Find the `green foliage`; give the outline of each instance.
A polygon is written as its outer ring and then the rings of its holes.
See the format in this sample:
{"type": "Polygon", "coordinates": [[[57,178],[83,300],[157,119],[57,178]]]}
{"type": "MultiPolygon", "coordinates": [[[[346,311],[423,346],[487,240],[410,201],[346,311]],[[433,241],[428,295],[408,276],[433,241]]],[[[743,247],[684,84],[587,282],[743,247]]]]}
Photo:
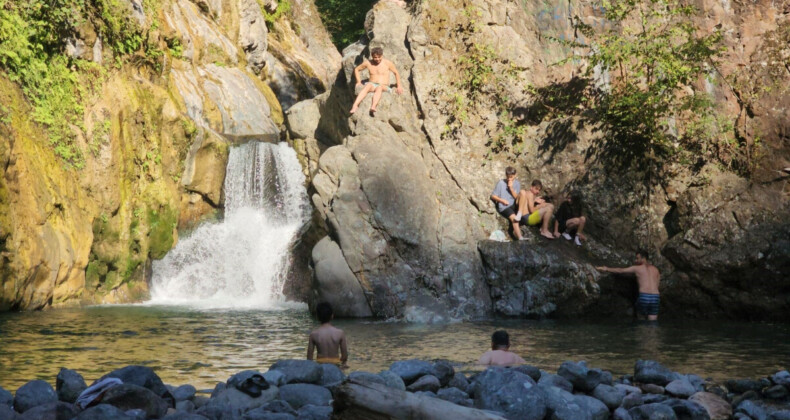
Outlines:
{"type": "Polygon", "coordinates": [[[611,135],[601,147],[603,155],[625,165],[635,164],[655,169],[669,162],[692,159],[695,153],[697,159],[724,157],[717,152],[718,139],[734,136],[728,125],[714,124],[718,119],[713,101],[704,94],[688,94],[685,89],[708,74],[724,50],[721,46],[722,34],[717,30],[703,35],[691,20],[697,9],[680,0],[603,0],[602,5],[605,9],[605,18],[615,23],[614,29],[598,33],[591,27],[577,20],[575,27],[591,41],[589,45],[569,42],[574,48],[587,48],[590,54],[573,58],[585,57],[589,60],[588,77],[595,69],[607,71],[612,79],[609,87],[603,88],[593,107],[611,135]]]}
{"type": "Polygon", "coordinates": [[[357,41],[364,35],[364,23],[366,14],[376,2],[376,0],[316,0],[315,4],[319,12],[322,21],[332,37],[333,44],[340,50],[357,41]]]}
{"type": "Polygon", "coordinates": [[[274,23],[279,20],[282,16],[287,14],[291,9],[291,4],[289,0],[278,0],[277,6],[275,10],[270,13],[266,8],[261,0],[258,0],[266,23],[267,27],[271,30],[274,23]]]}

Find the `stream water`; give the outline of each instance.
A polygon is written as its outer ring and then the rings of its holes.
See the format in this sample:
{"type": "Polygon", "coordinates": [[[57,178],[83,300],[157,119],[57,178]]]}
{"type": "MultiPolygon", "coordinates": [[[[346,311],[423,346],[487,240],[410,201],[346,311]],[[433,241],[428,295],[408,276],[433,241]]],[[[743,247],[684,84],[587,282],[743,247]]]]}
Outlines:
{"type": "MultiPolygon", "coordinates": [[[[13,391],[30,379],[42,379],[54,384],[60,366],[79,371],[89,383],[112,370],[131,364],[149,365],[168,383],[176,385],[189,383],[201,388],[212,388],[219,381],[225,381],[232,374],[245,369],[267,370],[274,361],[285,358],[305,358],[308,332],[317,325],[303,306],[284,307],[278,310],[211,310],[161,306],[119,306],[18,313],[0,313],[0,387],[13,391]]],[[[381,321],[339,320],[335,324],[344,329],[349,337],[351,370],[381,371],[396,360],[444,358],[458,364],[460,370],[475,370],[473,363],[489,345],[490,335],[495,329],[504,328],[511,333],[513,349],[529,363],[554,373],[564,360],[585,360],[592,366],[611,370],[616,374],[633,373],[633,363],[640,358],[657,359],[674,370],[719,379],[765,376],[790,367],[790,325],[700,321],[662,322],[658,326],[625,321],[543,321],[509,320],[439,325],[411,324],[381,321]]]]}

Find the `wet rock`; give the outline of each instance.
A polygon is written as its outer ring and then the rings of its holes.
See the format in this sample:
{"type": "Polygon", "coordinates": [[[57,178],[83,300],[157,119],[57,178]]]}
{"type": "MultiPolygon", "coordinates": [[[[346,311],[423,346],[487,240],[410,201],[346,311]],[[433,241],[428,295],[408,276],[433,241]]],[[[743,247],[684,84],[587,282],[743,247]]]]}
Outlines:
{"type": "Polygon", "coordinates": [[[686,379],[690,382],[696,391],[697,392],[704,391],[704,385],[705,381],[699,376],[694,374],[688,374],[687,376],[686,374],[686,379]]]}
{"type": "MultiPolygon", "coordinates": [[[[209,405],[225,405],[245,411],[259,407],[277,398],[279,394],[279,389],[275,386],[271,386],[267,389],[262,391],[261,395],[257,397],[253,397],[233,387],[229,387],[219,393],[210,400],[209,405]]],[[[201,414],[199,408],[197,413],[201,414]]]]}
{"type": "Polygon", "coordinates": [[[435,393],[441,388],[441,385],[438,378],[432,375],[425,375],[420,377],[410,385],[406,387],[406,390],[410,392],[427,391],[435,393]]]}
{"type": "Polygon", "coordinates": [[[286,384],[286,378],[285,374],[281,371],[277,370],[270,370],[263,374],[263,375],[267,382],[272,385],[278,386],[286,384]]]}
{"type": "Polygon", "coordinates": [[[624,398],[622,402],[622,406],[626,409],[630,409],[637,406],[644,404],[641,393],[630,393],[632,394],[627,394],[624,398]]]}
{"type": "Polygon", "coordinates": [[[226,420],[224,419],[236,420],[240,418],[241,410],[233,407],[225,403],[216,402],[212,401],[212,402],[198,409],[194,414],[201,415],[212,420],[226,420]]]}
{"type": "Polygon", "coordinates": [[[284,382],[287,384],[298,383],[305,383],[314,384],[319,383],[322,373],[322,369],[318,363],[308,360],[290,359],[292,360],[283,360],[277,362],[270,367],[270,370],[280,370],[285,376],[284,382]]]}
{"type": "Polygon", "coordinates": [[[674,397],[687,398],[697,392],[695,388],[687,378],[683,376],[683,378],[675,380],[666,385],[665,391],[674,397]]]}
{"type": "Polygon", "coordinates": [[[433,374],[439,381],[441,387],[445,387],[450,381],[453,378],[455,371],[452,365],[449,361],[444,360],[440,360],[433,363],[433,374]]]}
{"type": "Polygon", "coordinates": [[[208,420],[208,418],[204,416],[193,413],[181,412],[175,412],[164,417],[162,420],[208,420]]]}
{"type": "Polygon", "coordinates": [[[730,418],[732,411],[732,407],[726,400],[715,394],[708,392],[698,392],[691,396],[688,400],[697,403],[705,408],[712,420],[724,420],[730,418]]]}
{"type": "Polygon", "coordinates": [[[632,420],[632,418],[626,409],[622,407],[618,407],[612,414],[612,419],[615,420],[632,420]]]}
{"type": "Polygon", "coordinates": [[[647,404],[632,408],[628,411],[633,420],[676,420],[677,418],[674,411],[669,406],[662,404],[655,403],[653,404],[647,404]]]}
{"type": "Polygon", "coordinates": [[[83,377],[75,371],[64,368],[61,368],[56,379],[56,391],[59,400],[73,404],[77,399],[81,392],[85,390],[87,387],[83,377]]]}
{"type": "Polygon", "coordinates": [[[296,416],[297,412],[287,402],[280,400],[274,400],[260,407],[262,410],[274,413],[285,413],[290,414],[296,416]]]}
{"type": "Polygon", "coordinates": [[[436,393],[436,397],[443,400],[451,402],[455,404],[467,407],[473,407],[474,403],[467,393],[455,387],[450,387],[441,389],[436,393]]]}
{"type": "Polygon", "coordinates": [[[150,368],[143,366],[136,366],[132,365],[114,371],[101,377],[100,379],[111,377],[120,379],[125,384],[131,384],[148,389],[167,403],[169,407],[175,407],[175,400],[158,375],[150,368]]]}
{"type": "Polygon", "coordinates": [[[0,387],[0,405],[3,405],[11,407],[13,406],[14,396],[8,391],[0,387]]]}
{"type": "Polygon", "coordinates": [[[729,391],[734,393],[741,394],[751,391],[760,392],[766,385],[770,385],[761,380],[745,379],[738,379],[734,380],[728,380],[724,383],[729,391]]]}
{"type": "Polygon", "coordinates": [[[300,408],[298,412],[297,420],[331,420],[333,410],[331,406],[322,406],[312,405],[308,404],[300,408]]]}
{"type": "Polygon", "coordinates": [[[790,373],[786,370],[782,370],[771,376],[771,381],[775,384],[790,387],[790,373]]]}
{"type": "Polygon", "coordinates": [[[211,396],[211,398],[214,398],[227,388],[227,387],[226,383],[222,382],[218,382],[220,383],[217,383],[212,391],[211,396]]]}
{"type": "Polygon", "coordinates": [[[611,372],[602,370],[600,369],[595,368],[590,370],[599,374],[600,378],[600,383],[612,386],[614,385],[614,380],[611,372]]]}
{"type": "Polygon", "coordinates": [[[574,395],[566,391],[559,388],[544,384],[540,384],[535,387],[536,392],[540,395],[545,403],[547,412],[550,413],[552,419],[561,420],[569,420],[585,418],[589,419],[602,420],[609,417],[609,411],[603,403],[591,397],[583,395],[574,395]]]}
{"type": "Polygon", "coordinates": [[[573,386],[571,382],[561,376],[545,372],[543,372],[538,382],[540,384],[544,384],[554,386],[569,392],[573,392],[573,386]]]}
{"type": "Polygon", "coordinates": [[[293,415],[288,413],[275,413],[263,411],[260,407],[257,409],[251,410],[245,413],[241,419],[244,420],[294,420],[297,418],[293,415]]]}
{"type": "Polygon", "coordinates": [[[348,375],[348,379],[365,383],[365,382],[372,383],[376,383],[386,385],[386,381],[382,376],[374,374],[369,372],[361,371],[356,371],[358,372],[353,372],[348,375]]]}
{"type": "Polygon", "coordinates": [[[627,394],[636,393],[640,394],[643,392],[640,388],[629,385],[619,384],[615,384],[614,387],[619,390],[623,391],[627,394]]]}
{"type": "Polygon", "coordinates": [[[710,417],[705,407],[695,402],[686,400],[676,399],[671,399],[662,403],[672,408],[678,419],[685,420],[710,420],[710,417]]]}
{"type": "Polygon", "coordinates": [[[18,416],[18,420],[41,420],[64,419],[70,419],[77,415],[78,411],[73,404],[59,401],[51,402],[31,408],[18,416]]]}
{"type": "Polygon", "coordinates": [[[397,389],[403,391],[407,390],[405,384],[401,377],[389,370],[386,370],[379,373],[379,376],[385,381],[385,385],[391,388],[397,389]]]}
{"type": "Polygon", "coordinates": [[[648,394],[652,394],[661,395],[665,393],[665,388],[661,386],[653,384],[648,383],[646,384],[642,384],[641,383],[640,388],[644,393],[648,394]]]}
{"type": "Polygon", "coordinates": [[[18,416],[16,412],[9,406],[4,404],[0,404],[0,419],[9,420],[17,420],[18,416]]]}
{"type": "Polygon", "coordinates": [[[610,410],[613,410],[620,406],[626,395],[626,392],[609,385],[604,384],[600,384],[592,391],[592,396],[603,402],[610,410]]]}
{"type": "Polygon", "coordinates": [[[540,369],[530,365],[521,365],[510,368],[525,374],[529,376],[536,382],[538,382],[542,375],[540,369]]]}
{"type": "Polygon", "coordinates": [[[13,406],[17,412],[22,413],[34,407],[58,401],[57,394],[50,384],[42,380],[33,380],[23,385],[16,391],[13,406]]]}
{"type": "Polygon", "coordinates": [[[666,395],[652,394],[643,394],[642,396],[642,400],[643,404],[647,404],[660,403],[666,401],[670,399],[670,397],[666,395]]]}
{"type": "Polygon", "coordinates": [[[191,385],[188,384],[177,387],[172,394],[176,401],[192,400],[196,394],[196,388],[191,385]]]}
{"type": "Polygon", "coordinates": [[[536,390],[535,383],[528,375],[510,369],[499,367],[490,367],[475,376],[471,384],[471,394],[474,398],[474,403],[476,408],[498,411],[504,413],[506,418],[542,419],[546,411],[545,401],[536,390]]]}
{"type": "Polygon", "coordinates": [[[102,403],[110,404],[124,411],[128,410],[137,409],[145,410],[147,418],[159,418],[164,416],[170,405],[151,390],[131,383],[124,383],[115,386],[106,391],[102,398],[102,403]]]}
{"type": "Polygon", "coordinates": [[[321,378],[317,384],[326,387],[331,387],[337,385],[345,380],[345,376],[338,366],[331,364],[321,364],[321,378]]]}
{"type": "Polygon", "coordinates": [[[193,399],[192,401],[197,409],[207,404],[210,400],[210,399],[211,398],[200,395],[196,395],[193,399]]]}
{"type": "Polygon", "coordinates": [[[735,396],[731,399],[731,403],[733,407],[737,407],[741,402],[748,400],[754,400],[759,398],[760,396],[757,392],[753,390],[749,390],[740,395],[735,396]]]}
{"type": "Polygon", "coordinates": [[[755,420],[766,420],[768,414],[764,407],[761,406],[750,400],[745,400],[735,407],[734,413],[741,413],[747,415],[755,420]]]}
{"type": "Polygon", "coordinates": [[[786,387],[782,385],[775,385],[768,388],[762,393],[766,398],[778,400],[787,398],[790,393],[786,387]]]}
{"type": "Polygon", "coordinates": [[[634,381],[645,384],[654,384],[663,386],[678,378],[679,380],[679,375],[671,371],[656,361],[648,360],[638,360],[635,365],[634,381]]]}
{"type": "Polygon", "coordinates": [[[447,386],[456,388],[466,393],[469,391],[469,385],[470,385],[469,381],[463,373],[457,372],[450,381],[447,386]]]}
{"type": "Polygon", "coordinates": [[[176,410],[182,412],[191,413],[195,411],[196,407],[194,403],[190,400],[181,400],[183,401],[178,401],[175,408],[176,410]]]}
{"type": "Polygon", "coordinates": [[[558,375],[571,382],[574,388],[587,393],[591,392],[600,384],[601,378],[600,371],[589,370],[584,364],[567,361],[563,363],[558,371],[558,375]]]}
{"type": "Polygon", "coordinates": [[[790,410],[784,410],[780,411],[774,412],[768,415],[767,420],[790,420],[790,410]]]}
{"type": "Polygon", "coordinates": [[[280,388],[280,398],[290,404],[293,408],[297,410],[303,406],[310,404],[310,405],[325,406],[330,404],[332,400],[332,394],[326,388],[316,385],[303,383],[287,384],[280,388]]]}
{"type": "Polygon", "coordinates": [[[406,384],[413,382],[422,376],[435,373],[434,372],[432,364],[426,361],[412,359],[410,360],[394,362],[390,367],[390,371],[391,371],[401,377],[406,384]]]}

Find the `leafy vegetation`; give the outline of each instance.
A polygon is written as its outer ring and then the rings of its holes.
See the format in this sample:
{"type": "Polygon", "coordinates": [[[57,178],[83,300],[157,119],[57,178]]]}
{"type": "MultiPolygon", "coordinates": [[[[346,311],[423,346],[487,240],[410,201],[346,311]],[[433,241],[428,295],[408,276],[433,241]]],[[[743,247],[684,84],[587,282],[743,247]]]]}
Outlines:
{"type": "Polygon", "coordinates": [[[600,156],[625,165],[637,164],[651,171],[671,161],[696,165],[714,158],[728,165],[740,168],[733,126],[720,116],[712,99],[707,93],[696,91],[690,92],[688,87],[710,75],[724,50],[721,45],[722,35],[718,30],[703,35],[691,21],[697,9],[680,0],[602,0],[606,19],[614,23],[613,29],[598,32],[577,19],[575,27],[591,41],[587,44],[559,41],[586,51],[572,59],[586,58],[589,63],[587,75],[592,76],[594,71],[601,71],[609,75],[610,83],[599,90],[595,99],[590,105],[610,135],[599,145],[600,156]]]}
{"type": "MultiPolygon", "coordinates": [[[[46,127],[49,141],[54,151],[68,166],[79,169],[83,166],[85,157],[76,145],[77,130],[84,130],[83,123],[84,104],[90,100],[100,88],[106,76],[106,69],[90,61],[69,57],[64,52],[64,40],[77,34],[82,26],[92,26],[98,31],[101,38],[114,52],[117,66],[122,65],[126,57],[139,53],[142,58],[141,62],[160,70],[162,53],[156,40],[149,40],[146,33],[129,13],[128,5],[120,0],[28,0],[24,1],[0,0],[0,67],[12,81],[17,82],[33,107],[33,119],[46,127]]],[[[150,16],[157,16],[158,0],[145,0],[144,5],[150,16]]],[[[158,25],[154,17],[152,29],[158,25]]]]}
{"type": "Polygon", "coordinates": [[[316,0],[315,3],[324,24],[329,32],[336,47],[341,50],[352,43],[358,41],[360,37],[364,34],[364,23],[366,14],[377,0],[316,0]]]}

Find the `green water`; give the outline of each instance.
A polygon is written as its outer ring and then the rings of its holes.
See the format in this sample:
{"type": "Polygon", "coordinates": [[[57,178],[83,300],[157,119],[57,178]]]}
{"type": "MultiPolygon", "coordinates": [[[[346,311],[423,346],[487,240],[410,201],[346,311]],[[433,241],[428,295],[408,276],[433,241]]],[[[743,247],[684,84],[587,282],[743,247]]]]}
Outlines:
{"type": "MultiPolygon", "coordinates": [[[[119,306],[37,312],[0,314],[0,386],[13,392],[28,380],[43,379],[53,384],[60,367],[72,368],[82,374],[89,383],[112,370],[131,364],[140,364],[154,368],[166,383],[177,385],[189,383],[201,388],[212,388],[215,384],[244,369],[266,370],[274,361],[285,358],[305,358],[306,338],[315,323],[303,309],[275,311],[204,311],[167,307],[119,306]]],[[[376,321],[340,320],[334,323],[346,331],[349,338],[351,369],[377,372],[388,367],[394,360],[444,358],[459,364],[460,370],[475,370],[473,363],[489,345],[490,333],[501,327],[511,332],[512,349],[533,365],[554,372],[564,360],[586,360],[590,366],[607,369],[618,375],[632,372],[634,361],[640,358],[659,360],[673,370],[718,379],[765,376],[790,366],[790,325],[700,321],[664,322],[657,326],[624,321],[550,321],[508,320],[440,325],[421,325],[376,321]]]]}

